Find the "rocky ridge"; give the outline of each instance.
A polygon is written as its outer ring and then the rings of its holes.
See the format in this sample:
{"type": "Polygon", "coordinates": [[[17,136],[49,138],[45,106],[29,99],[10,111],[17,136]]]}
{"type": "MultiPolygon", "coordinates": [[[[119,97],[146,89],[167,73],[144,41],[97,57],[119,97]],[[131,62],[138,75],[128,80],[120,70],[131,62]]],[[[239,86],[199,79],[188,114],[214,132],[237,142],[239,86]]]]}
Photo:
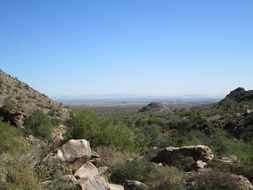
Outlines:
{"type": "Polygon", "coordinates": [[[70,110],[61,104],[54,101],[49,98],[45,95],[35,90],[25,83],[18,80],[18,79],[11,76],[0,70],[0,114],[5,120],[10,122],[10,123],[19,127],[22,126],[22,119],[30,115],[33,111],[38,110],[42,111],[43,113],[47,114],[51,117],[59,119],[64,120],[69,117],[70,110]]]}

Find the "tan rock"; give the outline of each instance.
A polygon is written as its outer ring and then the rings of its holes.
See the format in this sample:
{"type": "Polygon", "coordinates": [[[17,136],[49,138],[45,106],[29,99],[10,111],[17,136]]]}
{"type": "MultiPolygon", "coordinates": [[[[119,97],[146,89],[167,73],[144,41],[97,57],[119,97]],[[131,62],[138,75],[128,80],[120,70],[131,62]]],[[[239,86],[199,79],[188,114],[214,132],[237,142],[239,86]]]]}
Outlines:
{"type": "Polygon", "coordinates": [[[124,187],[122,185],[110,184],[109,183],[110,190],[124,190],[124,187]]]}
{"type": "Polygon", "coordinates": [[[98,169],[90,162],[89,161],[87,162],[79,169],[75,172],[74,176],[78,179],[82,179],[86,180],[94,177],[98,175],[99,173],[98,169]]]}

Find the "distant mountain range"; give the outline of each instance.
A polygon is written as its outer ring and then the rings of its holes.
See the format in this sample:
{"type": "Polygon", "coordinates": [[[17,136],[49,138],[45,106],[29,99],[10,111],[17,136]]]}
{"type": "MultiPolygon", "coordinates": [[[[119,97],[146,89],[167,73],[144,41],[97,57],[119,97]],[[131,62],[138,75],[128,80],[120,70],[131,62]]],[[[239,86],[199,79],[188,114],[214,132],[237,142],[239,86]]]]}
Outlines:
{"type": "Polygon", "coordinates": [[[223,98],[219,97],[211,97],[199,95],[176,96],[144,96],[124,95],[85,95],[81,96],[70,96],[52,97],[53,99],[68,105],[113,105],[118,104],[116,105],[138,104],[142,104],[140,105],[146,104],[152,102],[162,102],[162,103],[175,105],[180,104],[187,104],[191,103],[204,104],[214,103],[219,101],[223,98]]]}

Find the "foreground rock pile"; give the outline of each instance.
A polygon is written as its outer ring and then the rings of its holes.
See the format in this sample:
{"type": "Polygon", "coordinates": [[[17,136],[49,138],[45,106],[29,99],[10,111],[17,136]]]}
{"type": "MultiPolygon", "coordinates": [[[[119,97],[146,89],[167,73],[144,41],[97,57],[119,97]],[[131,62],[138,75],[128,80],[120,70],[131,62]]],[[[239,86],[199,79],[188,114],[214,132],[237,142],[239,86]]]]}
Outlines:
{"type": "MultiPolygon", "coordinates": [[[[80,140],[70,140],[59,149],[55,152],[49,154],[43,161],[43,163],[50,166],[51,163],[52,166],[56,163],[60,163],[64,169],[67,174],[61,177],[64,180],[66,180],[78,185],[83,190],[121,190],[125,188],[119,185],[109,184],[102,175],[99,169],[92,163],[97,163],[99,160],[99,155],[91,150],[90,143],[83,139],[80,140]]],[[[49,181],[43,184],[49,185],[53,182],[49,181]]]]}

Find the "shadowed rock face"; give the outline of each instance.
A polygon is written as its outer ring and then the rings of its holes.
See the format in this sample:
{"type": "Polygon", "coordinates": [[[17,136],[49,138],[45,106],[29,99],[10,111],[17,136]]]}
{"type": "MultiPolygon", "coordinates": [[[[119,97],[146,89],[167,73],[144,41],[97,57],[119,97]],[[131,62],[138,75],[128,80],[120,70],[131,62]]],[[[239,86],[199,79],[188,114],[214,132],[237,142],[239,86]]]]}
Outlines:
{"type": "Polygon", "coordinates": [[[23,120],[25,117],[24,113],[22,111],[16,110],[8,110],[7,108],[1,107],[0,108],[0,116],[3,117],[4,120],[17,127],[22,127],[23,125],[23,120]]]}
{"type": "Polygon", "coordinates": [[[139,110],[139,112],[148,113],[157,113],[166,112],[170,111],[169,107],[159,102],[153,102],[144,107],[139,110]]]}
{"type": "Polygon", "coordinates": [[[196,161],[196,169],[202,168],[205,167],[206,163],[207,162],[211,161],[214,157],[214,156],[211,149],[208,147],[204,145],[196,145],[198,146],[194,146],[174,147],[169,147],[162,150],[158,152],[156,157],[152,159],[152,161],[169,165],[173,165],[179,160],[177,159],[181,159],[185,157],[190,157],[194,160],[196,161]]]}
{"type": "Polygon", "coordinates": [[[249,101],[253,101],[253,90],[251,90],[247,91],[243,88],[240,87],[230,92],[230,94],[226,96],[226,97],[231,99],[237,102],[249,101]]]}

